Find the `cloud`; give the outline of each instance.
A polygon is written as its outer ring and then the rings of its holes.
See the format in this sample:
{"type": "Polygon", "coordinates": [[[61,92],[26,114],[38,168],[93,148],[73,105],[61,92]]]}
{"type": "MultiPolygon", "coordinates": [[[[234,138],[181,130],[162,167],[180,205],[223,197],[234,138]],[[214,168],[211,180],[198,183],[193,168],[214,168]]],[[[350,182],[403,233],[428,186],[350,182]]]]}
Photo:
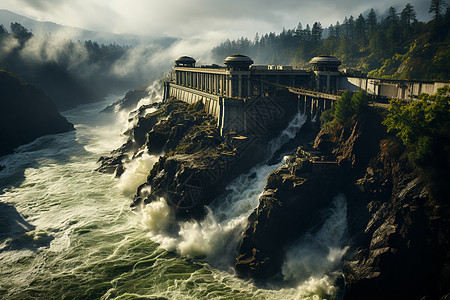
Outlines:
{"type": "Polygon", "coordinates": [[[19,43],[16,39],[11,36],[8,36],[8,37],[1,40],[0,43],[0,60],[1,60],[8,56],[15,48],[19,47],[19,43]]]}
{"type": "MultiPolygon", "coordinates": [[[[171,36],[183,38],[190,37],[200,38],[211,34],[220,35],[222,39],[244,36],[252,37],[256,32],[263,33],[274,31],[279,32],[283,27],[294,28],[300,20],[304,26],[319,21],[325,27],[342,21],[345,16],[356,16],[373,8],[380,14],[385,12],[390,6],[394,6],[400,11],[409,0],[382,0],[378,1],[368,0],[317,0],[313,1],[299,0],[193,0],[189,1],[183,0],[160,1],[154,0],[49,0],[4,0],[4,7],[36,18],[40,20],[47,20],[62,24],[85,28],[97,31],[159,36],[171,36]]],[[[429,18],[427,11],[429,5],[422,0],[411,0],[411,4],[415,6],[419,19],[429,18]]]]}

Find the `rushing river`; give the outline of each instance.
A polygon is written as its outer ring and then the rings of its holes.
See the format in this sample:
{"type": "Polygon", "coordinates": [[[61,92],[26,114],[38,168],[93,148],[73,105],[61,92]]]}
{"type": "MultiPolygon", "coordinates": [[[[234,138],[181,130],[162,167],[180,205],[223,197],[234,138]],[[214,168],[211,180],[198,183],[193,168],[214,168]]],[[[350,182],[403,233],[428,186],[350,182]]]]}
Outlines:
{"type": "MultiPolygon", "coordinates": [[[[18,149],[14,154],[0,157],[0,165],[7,166],[0,173],[0,299],[180,299],[313,299],[332,298],[337,293],[333,283],[340,258],[345,251],[344,244],[346,225],[346,202],[343,196],[336,196],[320,230],[299,239],[298,244],[288,251],[283,269],[286,281],[262,285],[235,277],[231,267],[233,256],[248,215],[258,205],[258,197],[263,191],[267,175],[283,162],[272,166],[261,164],[229,185],[227,195],[213,202],[205,221],[176,223],[163,199],[135,212],[128,209],[136,187],[145,181],[148,172],[159,157],[145,155],[130,164],[127,171],[120,180],[95,171],[98,158],[121,145],[125,141],[121,134],[127,115],[98,114],[107,103],[103,102],[80,107],[63,114],[76,126],[76,131],[43,137],[18,149]]],[[[294,135],[304,120],[298,115],[283,135],[271,143],[274,150],[294,135]]]]}

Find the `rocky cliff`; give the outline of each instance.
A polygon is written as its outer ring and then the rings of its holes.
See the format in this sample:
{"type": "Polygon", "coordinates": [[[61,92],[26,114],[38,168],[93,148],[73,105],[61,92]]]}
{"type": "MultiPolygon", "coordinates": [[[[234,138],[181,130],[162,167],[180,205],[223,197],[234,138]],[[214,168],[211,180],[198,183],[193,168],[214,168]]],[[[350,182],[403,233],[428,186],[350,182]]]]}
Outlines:
{"type": "Polygon", "coordinates": [[[339,193],[344,193],[348,202],[348,249],[343,261],[343,273],[346,283],[345,299],[420,299],[427,296],[437,299],[449,292],[448,251],[448,237],[449,219],[442,207],[434,202],[420,173],[408,160],[405,150],[395,138],[387,135],[381,124],[379,114],[372,110],[358,120],[353,120],[344,126],[335,126],[321,131],[309,147],[301,147],[279,168],[269,176],[265,191],[261,197],[258,208],[250,215],[236,262],[236,270],[241,276],[268,279],[280,273],[286,251],[295,241],[312,227],[317,225],[317,213],[330,206],[331,199],[339,193]]]}
{"type": "MultiPolygon", "coordinates": [[[[362,116],[350,120],[344,125],[329,126],[315,135],[313,127],[304,127],[310,134],[303,133],[301,139],[295,139],[290,142],[302,145],[286,159],[286,163],[268,176],[265,190],[260,199],[259,205],[250,216],[237,254],[235,269],[240,276],[261,279],[273,279],[280,275],[287,251],[302,236],[323,222],[320,213],[331,207],[333,198],[342,192],[347,198],[347,231],[344,256],[338,269],[343,271],[345,299],[420,299],[427,296],[437,298],[449,292],[448,235],[449,222],[447,209],[435,200],[419,170],[409,162],[406,151],[396,138],[387,134],[379,111],[370,108],[362,116]]],[[[145,151],[162,156],[149,173],[146,183],[139,187],[132,206],[151,202],[163,196],[180,218],[202,218],[204,207],[220,194],[231,180],[265,157],[263,140],[254,140],[234,134],[220,136],[214,118],[204,113],[201,102],[191,105],[172,99],[164,103],[152,105],[158,110],[146,114],[147,106],[136,112],[137,124],[127,132],[129,139],[121,148],[113,151],[111,157],[102,157],[100,171],[115,173],[117,177],[124,171],[123,163],[145,151]]]]}
{"type": "Polygon", "coordinates": [[[0,102],[0,156],[12,152],[14,148],[30,142],[39,137],[45,135],[65,132],[74,130],[73,125],[67,121],[64,117],[59,114],[56,107],[48,96],[44,92],[29,84],[23,82],[9,73],[4,71],[0,71],[0,89],[1,93],[0,102]]]}
{"type": "Polygon", "coordinates": [[[228,134],[222,138],[219,132],[214,118],[204,112],[201,102],[192,105],[179,101],[171,99],[160,105],[158,109],[152,113],[142,115],[138,118],[137,125],[127,133],[130,138],[122,147],[112,152],[110,157],[100,157],[101,165],[98,170],[104,172],[115,173],[118,177],[124,172],[123,166],[129,159],[145,151],[150,154],[161,155],[159,160],[152,168],[146,182],[138,188],[133,204],[135,206],[142,202],[148,203],[163,196],[180,217],[201,217],[204,205],[208,204],[223,191],[228,182],[252,166],[264,157],[263,147],[258,147],[259,142],[236,134],[228,134]]]}

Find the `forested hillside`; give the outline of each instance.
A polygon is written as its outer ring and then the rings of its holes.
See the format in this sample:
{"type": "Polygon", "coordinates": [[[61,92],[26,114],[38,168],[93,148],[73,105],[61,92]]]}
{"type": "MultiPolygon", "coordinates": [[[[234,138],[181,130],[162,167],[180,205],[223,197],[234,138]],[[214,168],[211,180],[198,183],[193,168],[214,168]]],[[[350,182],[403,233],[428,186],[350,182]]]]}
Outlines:
{"type": "Polygon", "coordinates": [[[151,45],[144,49],[140,49],[114,44],[104,45],[91,40],[83,41],[77,41],[50,35],[36,35],[18,23],[11,23],[9,32],[4,26],[0,24],[0,69],[15,73],[25,80],[44,90],[53,100],[59,109],[67,109],[83,103],[87,103],[96,100],[100,100],[109,93],[120,93],[150,80],[148,75],[149,69],[145,63],[146,58],[159,48],[151,45]]]}
{"type": "Polygon", "coordinates": [[[394,79],[412,79],[450,81],[450,37],[449,33],[450,23],[450,11],[444,0],[431,0],[429,11],[433,19],[427,23],[417,20],[414,8],[409,2],[400,12],[393,7],[388,8],[385,14],[378,16],[373,8],[368,13],[345,17],[343,21],[330,26],[325,30],[320,22],[315,22],[312,26],[299,23],[297,27],[292,29],[284,29],[279,35],[272,32],[261,35],[257,33],[253,40],[246,38],[231,41],[227,40],[212,50],[214,58],[219,61],[229,55],[239,53],[251,56],[257,63],[280,64],[290,64],[298,66],[305,66],[312,57],[319,55],[334,55],[342,61],[344,67],[356,68],[370,76],[394,79]]]}

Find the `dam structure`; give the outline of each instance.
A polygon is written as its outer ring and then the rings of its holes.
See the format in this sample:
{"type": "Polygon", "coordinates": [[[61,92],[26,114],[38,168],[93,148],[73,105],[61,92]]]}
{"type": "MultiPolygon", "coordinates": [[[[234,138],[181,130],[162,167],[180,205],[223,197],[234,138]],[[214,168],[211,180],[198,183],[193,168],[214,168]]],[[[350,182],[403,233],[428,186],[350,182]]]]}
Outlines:
{"type": "Polygon", "coordinates": [[[295,69],[291,66],[263,66],[253,65],[253,59],[243,55],[234,55],[226,58],[224,62],[225,66],[214,65],[197,67],[195,59],[187,56],[183,56],[177,59],[170,79],[164,82],[164,91],[163,100],[172,97],[190,103],[202,101],[207,112],[216,118],[221,134],[231,131],[242,135],[263,135],[267,128],[275,123],[281,118],[286,117],[298,111],[298,96],[285,88],[285,86],[293,86],[307,90],[314,89],[313,83],[313,73],[300,69],[295,69]]]}
{"type": "Polygon", "coordinates": [[[250,57],[243,55],[231,55],[224,60],[224,66],[215,65],[196,66],[196,60],[188,56],[182,56],[175,60],[175,64],[169,78],[165,79],[164,84],[163,100],[173,98],[192,104],[202,100],[206,112],[215,117],[219,128],[222,135],[231,132],[247,136],[252,135],[264,135],[270,127],[276,126],[280,118],[288,118],[300,110],[311,119],[319,116],[322,111],[331,108],[333,102],[339,98],[343,91],[357,91],[363,88],[374,101],[386,102],[392,98],[410,101],[416,100],[421,93],[433,94],[441,87],[449,84],[442,82],[425,82],[377,79],[358,76],[352,76],[352,72],[348,70],[338,70],[341,63],[336,57],[323,55],[312,58],[310,62],[311,69],[302,69],[291,66],[265,65],[255,65],[250,57]]]}

